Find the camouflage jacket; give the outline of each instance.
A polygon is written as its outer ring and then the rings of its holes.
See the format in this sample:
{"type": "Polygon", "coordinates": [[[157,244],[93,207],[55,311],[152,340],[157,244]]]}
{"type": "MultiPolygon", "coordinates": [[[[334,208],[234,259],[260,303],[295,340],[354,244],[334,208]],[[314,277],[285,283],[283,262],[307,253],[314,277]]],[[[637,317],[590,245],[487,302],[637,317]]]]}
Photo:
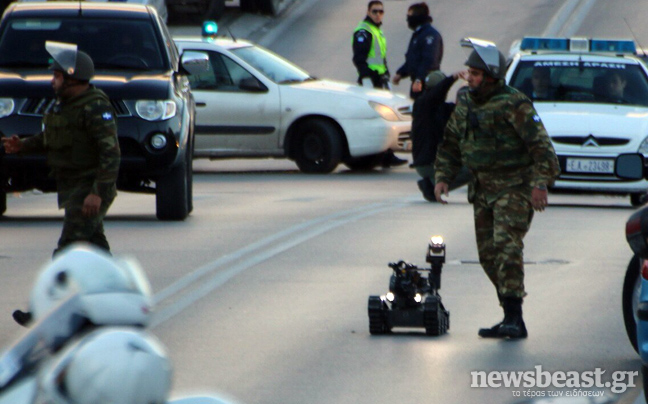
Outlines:
{"type": "Polygon", "coordinates": [[[473,192],[484,192],[489,200],[496,199],[501,192],[511,187],[543,185],[552,184],[560,172],[559,163],[553,147],[543,124],[531,102],[524,94],[513,88],[506,85],[501,80],[481,97],[474,96],[465,89],[460,90],[457,97],[457,105],[445,129],[443,141],[439,148],[435,165],[435,182],[451,183],[462,165],[466,166],[474,175],[473,192]]]}
{"type": "Polygon", "coordinates": [[[24,141],[22,151],[26,153],[42,151],[46,151],[49,166],[57,180],[67,183],[76,178],[95,178],[89,192],[105,198],[114,197],[120,161],[120,150],[117,135],[117,128],[114,112],[106,93],[91,85],[88,90],[68,100],[58,101],[43,118],[43,132],[24,141]]]}

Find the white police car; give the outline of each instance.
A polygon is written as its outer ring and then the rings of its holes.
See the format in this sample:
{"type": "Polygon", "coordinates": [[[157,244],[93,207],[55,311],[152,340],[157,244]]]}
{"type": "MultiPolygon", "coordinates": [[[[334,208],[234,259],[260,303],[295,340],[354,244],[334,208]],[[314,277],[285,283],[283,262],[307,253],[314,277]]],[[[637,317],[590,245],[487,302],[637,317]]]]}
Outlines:
{"type": "MultiPolygon", "coordinates": [[[[284,157],[294,160],[302,172],[326,173],[335,169],[341,161],[351,169],[370,169],[380,163],[380,154],[390,148],[397,149],[399,138],[409,138],[411,127],[411,99],[382,90],[367,89],[355,84],[316,79],[300,68],[270,51],[246,41],[203,35],[203,37],[174,38],[180,52],[195,51],[207,55],[210,67],[206,73],[189,77],[197,108],[196,138],[194,156],[198,158],[221,158],[284,157]]],[[[205,24],[205,31],[213,27],[205,24]]]]}
{"type": "Polygon", "coordinates": [[[620,179],[614,175],[614,162],[617,155],[625,153],[641,153],[648,158],[648,69],[638,55],[633,41],[578,38],[548,38],[526,37],[512,45],[506,80],[508,84],[526,93],[532,100],[551,138],[560,162],[562,174],[551,189],[558,191],[629,195],[633,205],[640,205],[648,188],[648,180],[633,181],[620,179]]]}

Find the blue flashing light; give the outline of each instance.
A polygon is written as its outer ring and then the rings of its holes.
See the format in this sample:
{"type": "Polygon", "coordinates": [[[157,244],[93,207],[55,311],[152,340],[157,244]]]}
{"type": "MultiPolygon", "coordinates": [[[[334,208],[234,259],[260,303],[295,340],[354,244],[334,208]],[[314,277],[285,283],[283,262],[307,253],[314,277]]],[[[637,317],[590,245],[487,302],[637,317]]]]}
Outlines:
{"type": "Polygon", "coordinates": [[[569,39],[565,38],[553,38],[531,37],[524,37],[520,45],[520,49],[523,50],[537,51],[542,50],[565,51],[569,51],[569,39]]]}
{"type": "Polygon", "coordinates": [[[595,52],[608,52],[625,53],[636,54],[636,46],[633,40],[615,40],[595,39],[591,39],[590,44],[590,51],[595,52]]]}
{"type": "Polygon", "coordinates": [[[215,37],[218,31],[218,26],[216,22],[212,21],[205,21],[202,26],[202,36],[205,37],[215,37]]]}

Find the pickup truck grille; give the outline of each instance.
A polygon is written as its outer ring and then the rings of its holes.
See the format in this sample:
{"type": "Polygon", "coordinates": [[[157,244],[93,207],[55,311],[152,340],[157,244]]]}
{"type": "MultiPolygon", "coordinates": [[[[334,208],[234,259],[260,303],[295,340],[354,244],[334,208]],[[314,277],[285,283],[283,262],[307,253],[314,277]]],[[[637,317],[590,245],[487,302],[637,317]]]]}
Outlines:
{"type": "MultiPolygon", "coordinates": [[[[42,116],[51,110],[56,100],[52,98],[28,98],[19,112],[20,115],[35,116],[42,116]]],[[[115,112],[117,117],[125,117],[132,115],[122,100],[111,100],[111,104],[115,112]]]]}
{"type": "Polygon", "coordinates": [[[551,140],[555,143],[580,146],[585,144],[589,139],[591,139],[596,142],[596,145],[601,146],[619,146],[628,144],[630,141],[630,139],[622,138],[604,137],[582,136],[552,136],[551,140]]]}

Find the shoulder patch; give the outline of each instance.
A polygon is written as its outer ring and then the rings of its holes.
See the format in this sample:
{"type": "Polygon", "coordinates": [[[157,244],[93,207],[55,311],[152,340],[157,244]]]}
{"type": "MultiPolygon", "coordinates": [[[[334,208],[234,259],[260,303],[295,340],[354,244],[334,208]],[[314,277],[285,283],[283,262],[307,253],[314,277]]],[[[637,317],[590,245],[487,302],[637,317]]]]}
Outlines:
{"type": "Polygon", "coordinates": [[[105,121],[109,121],[113,119],[113,116],[111,112],[104,112],[102,115],[102,119],[105,121]]]}
{"type": "Polygon", "coordinates": [[[430,35],[431,36],[427,36],[426,39],[427,44],[430,45],[433,43],[434,39],[434,37],[430,35]]]}
{"type": "Polygon", "coordinates": [[[536,122],[540,122],[541,121],[541,117],[540,119],[539,114],[538,116],[537,114],[533,116],[533,120],[536,122]]]}

